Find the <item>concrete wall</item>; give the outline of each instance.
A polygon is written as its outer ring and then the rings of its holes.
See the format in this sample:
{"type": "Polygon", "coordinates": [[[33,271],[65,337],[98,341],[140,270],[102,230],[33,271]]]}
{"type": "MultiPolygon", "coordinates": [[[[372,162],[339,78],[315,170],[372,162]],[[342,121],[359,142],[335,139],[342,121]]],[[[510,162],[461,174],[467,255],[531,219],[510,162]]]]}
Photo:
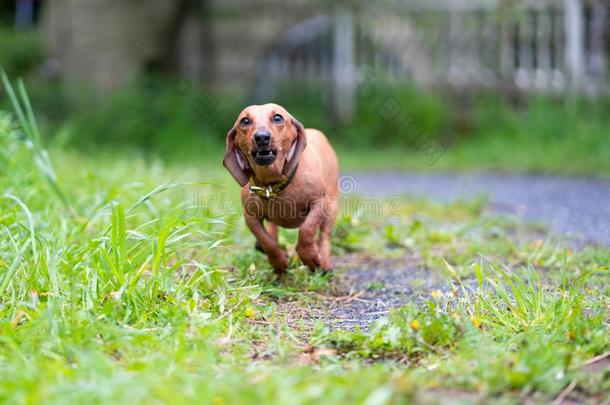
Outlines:
{"type": "Polygon", "coordinates": [[[51,57],[57,61],[60,70],[70,82],[77,83],[84,82],[101,91],[119,86],[131,79],[145,64],[160,58],[164,51],[171,20],[177,11],[177,2],[169,0],[51,0],[45,3],[41,27],[45,41],[51,57]]]}
{"type": "Polygon", "coordinates": [[[211,2],[212,26],[214,49],[215,82],[227,87],[239,90],[243,86],[253,87],[257,76],[261,58],[268,49],[281,41],[283,34],[294,25],[324,11],[320,7],[303,0],[292,0],[279,3],[275,1],[268,1],[248,2],[235,0],[227,1],[216,0],[211,2]]]}
{"type": "Polygon", "coordinates": [[[90,84],[93,88],[102,91],[124,85],[148,64],[160,62],[180,74],[210,85],[239,90],[252,84],[256,77],[257,63],[265,49],[276,41],[292,25],[311,15],[315,5],[304,0],[277,1],[213,0],[201,2],[199,10],[179,16],[181,5],[194,3],[183,0],[48,0],[43,9],[42,30],[51,58],[55,59],[60,70],[70,82],[90,84]],[[179,19],[180,25],[178,31],[175,26],[179,19]]]}

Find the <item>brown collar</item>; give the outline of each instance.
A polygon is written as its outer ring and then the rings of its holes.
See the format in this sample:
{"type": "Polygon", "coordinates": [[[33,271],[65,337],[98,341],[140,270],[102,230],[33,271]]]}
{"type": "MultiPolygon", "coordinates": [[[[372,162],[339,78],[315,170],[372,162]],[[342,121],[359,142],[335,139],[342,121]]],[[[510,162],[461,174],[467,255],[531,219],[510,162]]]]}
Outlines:
{"type": "Polygon", "coordinates": [[[249,190],[250,194],[256,194],[262,198],[266,199],[270,199],[278,196],[290,183],[293,179],[295,175],[298,168],[298,164],[290,175],[280,182],[273,184],[269,184],[263,187],[254,185],[254,177],[250,178],[250,184],[249,190]]]}

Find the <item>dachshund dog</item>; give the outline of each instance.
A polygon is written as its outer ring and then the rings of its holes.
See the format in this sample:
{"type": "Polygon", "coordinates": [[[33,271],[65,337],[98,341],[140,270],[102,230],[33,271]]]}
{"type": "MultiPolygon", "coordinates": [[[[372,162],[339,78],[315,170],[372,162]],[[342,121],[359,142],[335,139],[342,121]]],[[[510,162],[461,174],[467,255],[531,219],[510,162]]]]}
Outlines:
{"type": "Polygon", "coordinates": [[[233,128],[228,133],[226,139],[226,151],[223,164],[241,187],[241,196],[246,224],[257,240],[256,246],[266,254],[277,275],[284,274],[288,266],[288,258],[278,244],[278,226],[289,228],[299,228],[298,242],[296,250],[301,261],[312,270],[319,268],[332,271],[333,266],[330,260],[330,235],[337,216],[339,192],[338,181],[338,162],[335,152],[323,133],[314,129],[306,129],[281,106],[276,104],[250,105],[239,114],[233,128]]]}

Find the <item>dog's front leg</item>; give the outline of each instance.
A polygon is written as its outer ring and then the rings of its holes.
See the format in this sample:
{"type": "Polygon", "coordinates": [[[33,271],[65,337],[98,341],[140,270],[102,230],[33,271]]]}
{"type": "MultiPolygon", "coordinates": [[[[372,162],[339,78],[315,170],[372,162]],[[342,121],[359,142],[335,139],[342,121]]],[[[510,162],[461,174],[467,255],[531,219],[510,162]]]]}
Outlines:
{"type": "Polygon", "coordinates": [[[299,230],[299,238],[296,250],[302,262],[308,267],[313,270],[321,266],[321,258],[318,246],[315,241],[316,233],[322,221],[324,214],[324,205],[322,200],[318,200],[313,203],[305,220],[299,230]]]}
{"type": "Polygon", "coordinates": [[[279,246],[275,238],[274,239],[265,228],[261,219],[245,211],[245,220],[248,227],[260,244],[263,250],[268,257],[270,263],[277,274],[281,274],[285,272],[288,266],[288,260],[285,254],[279,246]]]}

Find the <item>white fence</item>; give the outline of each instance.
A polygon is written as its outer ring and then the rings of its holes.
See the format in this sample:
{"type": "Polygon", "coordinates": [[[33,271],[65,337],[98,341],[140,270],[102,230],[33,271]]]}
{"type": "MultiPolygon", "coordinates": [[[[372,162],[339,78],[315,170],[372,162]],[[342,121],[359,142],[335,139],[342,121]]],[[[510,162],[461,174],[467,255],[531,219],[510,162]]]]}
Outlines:
{"type": "MultiPolygon", "coordinates": [[[[368,69],[391,83],[411,80],[423,86],[447,86],[471,88],[492,87],[511,87],[529,91],[562,92],[571,90],[595,93],[608,90],[610,81],[607,64],[609,46],[606,42],[609,21],[607,0],[535,0],[521,1],[499,0],[456,0],[400,1],[373,1],[366,5],[337,7],[333,12],[311,18],[294,27],[264,57],[262,69],[280,82],[301,86],[305,83],[322,83],[333,88],[339,115],[350,115],[349,100],[353,100],[355,87],[368,69]]],[[[271,91],[263,86],[258,92],[271,91]]]]}

